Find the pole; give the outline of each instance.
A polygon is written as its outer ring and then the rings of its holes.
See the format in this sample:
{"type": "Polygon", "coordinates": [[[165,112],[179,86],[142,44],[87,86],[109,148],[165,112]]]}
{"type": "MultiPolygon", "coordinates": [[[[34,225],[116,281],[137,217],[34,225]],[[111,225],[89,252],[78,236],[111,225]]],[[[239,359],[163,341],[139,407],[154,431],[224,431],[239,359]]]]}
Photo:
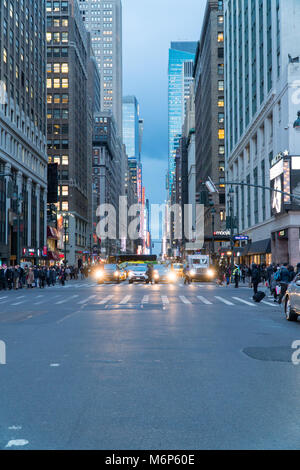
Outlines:
{"type": "Polygon", "coordinates": [[[66,267],[67,248],[66,250],[66,238],[67,232],[66,219],[64,222],[64,262],[66,267]]]}
{"type": "Polygon", "coordinates": [[[20,219],[19,206],[17,209],[17,255],[16,264],[19,265],[20,263],[20,219]]]}
{"type": "Polygon", "coordinates": [[[234,247],[233,238],[234,234],[233,221],[233,198],[232,196],[233,190],[231,187],[230,194],[230,234],[231,252],[231,267],[233,267],[234,263],[234,247]]]}
{"type": "Polygon", "coordinates": [[[212,212],[212,260],[214,265],[215,251],[215,245],[214,228],[214,212],[212,212]]]}

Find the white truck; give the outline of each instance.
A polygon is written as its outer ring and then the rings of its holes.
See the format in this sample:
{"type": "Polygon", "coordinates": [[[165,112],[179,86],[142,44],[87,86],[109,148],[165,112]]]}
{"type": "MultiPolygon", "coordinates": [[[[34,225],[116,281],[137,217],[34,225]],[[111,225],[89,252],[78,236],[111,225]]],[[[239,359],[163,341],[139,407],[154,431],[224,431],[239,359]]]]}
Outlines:
{"type": "Polygon", "coordinates": [[[194,254],[196,255],[189,255],[187,259],[190,276],[192,280],[199,281],[212,281],[216,276],[216,271],[212,268],[210,260],[210,256],[208,255],[194,254]]]}

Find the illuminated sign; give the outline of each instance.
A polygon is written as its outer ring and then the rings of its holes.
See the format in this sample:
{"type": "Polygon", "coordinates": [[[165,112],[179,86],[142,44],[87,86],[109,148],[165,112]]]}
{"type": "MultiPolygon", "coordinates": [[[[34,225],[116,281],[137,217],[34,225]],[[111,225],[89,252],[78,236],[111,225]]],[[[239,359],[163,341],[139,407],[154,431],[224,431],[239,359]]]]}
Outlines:
{"type": "Polygon", "coordinates": [[[239,241],[247,241],[249,240],[249,236],[248,236],[236,235],[238,236],[234,236],[234,240],[239,241]]]}

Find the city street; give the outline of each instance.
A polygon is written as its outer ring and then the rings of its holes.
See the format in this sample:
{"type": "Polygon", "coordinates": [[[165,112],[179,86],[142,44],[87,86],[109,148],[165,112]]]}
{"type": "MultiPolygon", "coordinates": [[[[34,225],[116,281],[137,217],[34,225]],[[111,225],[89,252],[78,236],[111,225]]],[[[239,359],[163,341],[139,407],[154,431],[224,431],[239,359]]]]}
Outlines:
{"type": "Polygon", "coordinates": [[[300,447],[299,400],[300,367],[292,364],[292,342],[300,339],[300,324],[286,321],[281,307],[268,298],[261,304],[253,304],[251,290],[245,286],[237,289],[197,283],[185,287],[180,281],[177,285],[98,285],[89,278],[85,281],[71,281],[64,287],[0,292],[0,339],[6,343],[7,365],[0,365],[0,448],[49,449],[295,449],[300,447]]]}

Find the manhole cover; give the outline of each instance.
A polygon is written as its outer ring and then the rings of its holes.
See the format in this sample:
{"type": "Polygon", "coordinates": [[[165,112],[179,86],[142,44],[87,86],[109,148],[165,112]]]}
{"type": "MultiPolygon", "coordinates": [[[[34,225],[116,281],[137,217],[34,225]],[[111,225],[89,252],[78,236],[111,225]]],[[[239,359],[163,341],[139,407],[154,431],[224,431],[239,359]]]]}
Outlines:
{"type": "Polygon", "coordinates": [[[291,356],[292,358],[293,351],[290,346],[285,346],[281,347],[249,347],[242,350],[247,356],[253,359],[268,362],[277,362],[292,363],[291,356]]]}

